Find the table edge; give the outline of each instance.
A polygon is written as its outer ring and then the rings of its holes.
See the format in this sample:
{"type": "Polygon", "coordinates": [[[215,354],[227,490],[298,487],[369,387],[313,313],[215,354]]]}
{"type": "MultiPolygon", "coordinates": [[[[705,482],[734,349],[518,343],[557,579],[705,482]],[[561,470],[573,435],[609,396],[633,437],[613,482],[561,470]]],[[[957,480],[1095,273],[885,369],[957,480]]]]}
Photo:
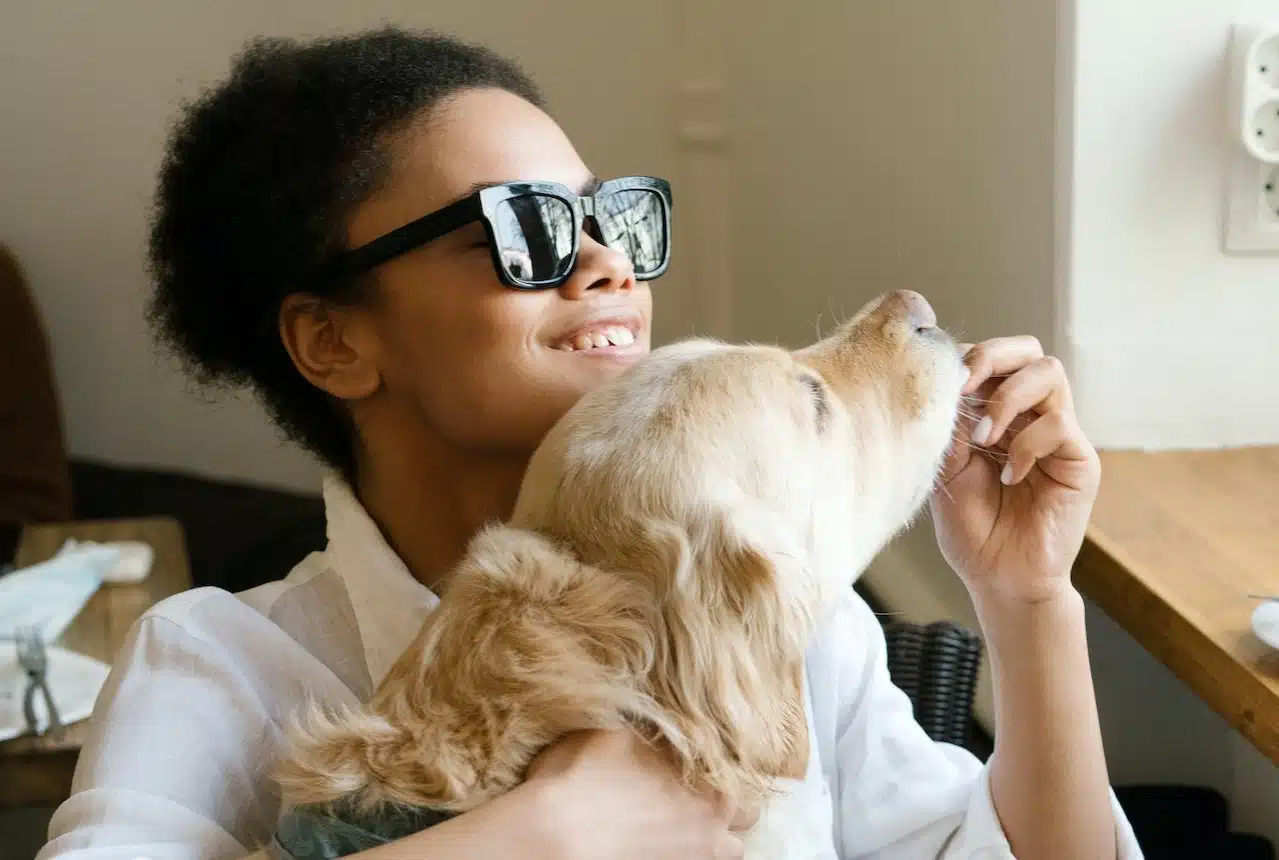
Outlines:
{"type": "Polygon", "coordinates": [[[1139,566],[1125,560],[1123,552],[1096,527],[1090,527],[1074,568],[1075,585],[1145,649],[1169,669],[1274,763],[1279,764],[1279,724],[1268,725],[1260,716],[1279,710],[1279,695],[1228,650],[1179,612],[1140,571],[1139,566]],[[1139,612],[1149,619],[1141,623],[1133,623],[1139,612]]]}

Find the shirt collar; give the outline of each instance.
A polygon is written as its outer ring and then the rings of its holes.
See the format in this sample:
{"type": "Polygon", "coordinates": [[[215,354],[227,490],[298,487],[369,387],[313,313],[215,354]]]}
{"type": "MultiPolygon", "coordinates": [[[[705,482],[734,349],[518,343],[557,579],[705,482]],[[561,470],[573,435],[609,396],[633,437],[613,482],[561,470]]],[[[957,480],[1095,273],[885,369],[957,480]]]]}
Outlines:
{"type": "Polygon", "coordinates": [[[413,577],[355,496],[349,485],[337,473],[329,473],[323,479],[323,495],[326,513],[329,561],[347,589],[357,621],[370,679],[376,688],[419,630],[425,619],[438,604],[438,597],[413,577]]]}

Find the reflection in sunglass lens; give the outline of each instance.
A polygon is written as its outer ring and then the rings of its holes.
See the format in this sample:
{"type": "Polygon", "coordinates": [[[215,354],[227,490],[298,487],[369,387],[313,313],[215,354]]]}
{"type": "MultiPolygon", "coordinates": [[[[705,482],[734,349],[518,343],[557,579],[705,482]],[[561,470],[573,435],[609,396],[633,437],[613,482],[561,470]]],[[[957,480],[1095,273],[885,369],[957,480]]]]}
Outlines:
{"type": "Polygon", "coordinates": [[[629,257],[637,277],[642,277],[659,269],[667,254],[666,224],[663,198],[656,192],[645,190],[622,190],[599,198],[597,206],[597,218],[604,243],[629,257]]]}
{"type": "Polygon", "coordinates": [[[515,280],[521,282],[541,282],[563,277],[569,270],[573,246],[573,213],[568,204],[558,198],[539,194],[529,194],[501,202],[495,209],[494,224],[500,259],[507,273],[515,280]]]}

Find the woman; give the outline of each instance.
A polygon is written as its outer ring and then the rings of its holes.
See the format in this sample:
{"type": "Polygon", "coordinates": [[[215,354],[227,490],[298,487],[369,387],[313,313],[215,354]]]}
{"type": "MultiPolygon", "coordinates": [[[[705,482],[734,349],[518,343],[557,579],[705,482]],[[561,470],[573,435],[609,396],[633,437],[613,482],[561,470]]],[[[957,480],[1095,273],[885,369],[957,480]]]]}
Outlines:
{"type": "MultiPolygon", "coordinates": [[[[134,629],[102,696],[72,795],[54,819],[43,858],[233,858],[271,837],[280,809],[265,768],[279,750],[281,723],[305,695],[336,702],[368,696],[430,610],[450,566],[479,526],[510,511],[527,458],[543,434],[583,393],[613,377],[648,350],[651,303],[647,282],[666,262],[662,183],[624,182],[582,232],[538,229],[537,214],[562,204],[515,187],[476,193],[515,180],[559,183],[562,201],[598,186],[521,71],[487,51],[448,39],[390,30],[317,43],[259,42],[238,59],[228,80],[188,108],[169,146],[153,229],[154,313],[162,332],[202,379],[251,385],[284,430],[334,467],[325,487],[330,545],[279,581],[238,596],[203,588],[164,602],[134,629]],[[474,217],[481,209],[493,216],[494,239],[474,217]]],[[[934,511],[947,555],[976,597],[996,668],[999,746],[988,771],[962,751],[929,743],[885,678],[882,633],[864,606],[842,620],[837,641],[809,671],[813,701],[830,699],[841,726],[821,746],[844,856],[886,858],[990,856],[1110,858],[1138,854],[1110,800],[1084,641],[1082,605],[1068,578],[1098,481],[1097,457],[1077,427],[1062,369],[1027,338],[983,343],[969,352],[970,390],[992,391],[988,418],[974,430],[974,443],[1009,446],[1013,457],[1003,482],[988,458],[955,454],[934,511]],[[1024,413],[1043,415],[1008,444],[1008,427],[1024,413]]],[[[752,816],[681,789],[667,762],[626,734],[568,737],[539,758],[525,786],[481,808],[367,853],[388,858],[702,858],[734,856],[752,816]]]]}

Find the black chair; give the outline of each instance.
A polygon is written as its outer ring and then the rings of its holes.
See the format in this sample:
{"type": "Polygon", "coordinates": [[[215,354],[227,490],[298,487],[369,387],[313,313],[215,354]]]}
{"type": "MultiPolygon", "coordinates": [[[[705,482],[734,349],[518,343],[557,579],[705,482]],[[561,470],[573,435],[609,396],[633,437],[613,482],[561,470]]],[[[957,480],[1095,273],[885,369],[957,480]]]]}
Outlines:
{"type": "Polygon", "coordinates": [[[969,747],[977,679],[982,650],[981,638],[958,623],[940,621],[925,625],[897,621],[885,625],[889,673],[894,683],[905,692],[912,703],[915,718],[934,741],[969,747]]]}
{"type": "Polygon", "coordinates": [[[87,520],[167,515],[176,518],[183,527],[193,583],[197,586],[216,586],[235,593],[283,577],[310,552],[323,549],[327,542],[323,502],[318,495],[303,495],[231,480],[215,479],[174,470],[118,465],[76,458],[71,465],[76,519],[87,520]]]}

